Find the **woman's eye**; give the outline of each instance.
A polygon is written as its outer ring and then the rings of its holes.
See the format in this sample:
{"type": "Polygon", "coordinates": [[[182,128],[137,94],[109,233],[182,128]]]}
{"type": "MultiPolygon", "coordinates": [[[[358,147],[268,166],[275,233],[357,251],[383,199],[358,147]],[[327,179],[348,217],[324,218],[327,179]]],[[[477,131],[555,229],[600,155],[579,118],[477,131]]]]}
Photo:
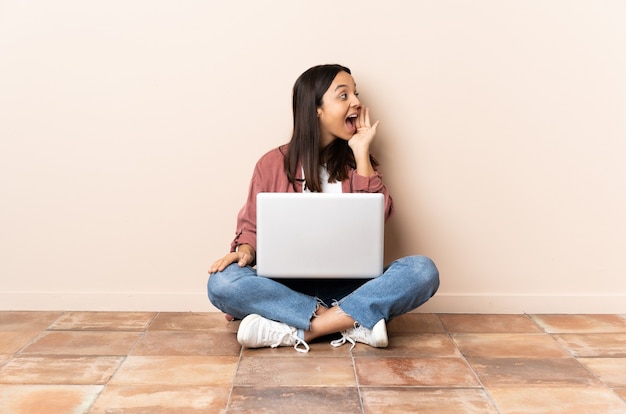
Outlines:
{"type": "Polygon", "coordinates": [[[345,99],[347,98],[347,94],[345,93],[341,93],[343,94],[339,95],[340,100],[341,99],[345,99]]]}
{"type": "Polygon", "coordinates": [[[359,96],[359,92],[355,92],[354,94],[357,98],[359,96]]]}

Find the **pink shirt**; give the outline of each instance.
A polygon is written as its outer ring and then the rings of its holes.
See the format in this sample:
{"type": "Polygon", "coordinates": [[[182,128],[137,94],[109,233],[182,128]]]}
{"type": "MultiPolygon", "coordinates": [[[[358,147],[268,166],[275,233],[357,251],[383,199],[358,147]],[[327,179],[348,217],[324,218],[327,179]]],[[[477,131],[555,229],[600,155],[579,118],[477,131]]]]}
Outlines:
{"type": "MultiPolygon", "coordinates": [[[[259,192],[302,192],[303,181],[296,181],[295,188],[289,182],[284,169],[284,156],[287,146],[283,145],[268,152],[260,158],[255,167],[251,181],[247,201],[237,216],[237,226],[235,238],[231,244],[231,252],[235,251],[237,246],[243,244],[250,244],[256,251],[256,197],[259,192]]],[[[377,169],[375,175],[370,177],[361,176],[353,169],[349,169],[348,179],[341,182],[343,193],[355,193],[359,192],[372,193],[383,193],[385,197],[385,220],[389,218],[394,211],[393,201],[387,189],[382,180],[382,174],[377,169]]],[[[303,179],[300,166],[296,170],[298,179],[303,179]]]]}

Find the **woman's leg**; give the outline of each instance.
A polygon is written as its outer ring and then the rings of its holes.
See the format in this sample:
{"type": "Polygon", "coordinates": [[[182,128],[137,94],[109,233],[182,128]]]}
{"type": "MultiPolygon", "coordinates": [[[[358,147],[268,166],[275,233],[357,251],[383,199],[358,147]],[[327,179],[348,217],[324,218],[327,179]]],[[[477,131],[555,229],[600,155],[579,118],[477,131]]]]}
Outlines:
{"type": "Polygon", "coordinates": [[[211,274],[207,285],[208,295],[212,304],[222,311],[238,319],[243,319],[246,315],[257,314],[268,319],[285,323],[290,326],[304,330],[309,329],[311,319],[318,305],[316,298],[297,292],[278,282],[268,278],[257,276],[256,271],[249,266],[241,268],[235,263],[227,267],[224,271],[211,274]]]}
{"type": "Polygon", "coordinates": [[[355,321],[352,317],[339,309],[335,306],[328,308],[320,307],[311,321],[309,329],[304,331],[304,340],[308,342],[320,337],[335,333],[344,331],[354,327],[355,321]]]}
{"type": "Polygon", "coordinates": [[[358,288],[353,292],[339,301],[339,308],[367,329],[371,329],[382,319],[388,322],[395,317],[399,316],[419,307],[433,296],[439,287],[439,273],[434,263],[429,258],[422,256],[409,256],[397,260],[387,267],[382,275],[369,281],[358,288]]]}
{"type": "Polygon", "coordinates": [[[305,340],[310,341],[318,337],[347,330],[354,327],[355,320],[370,330],[382,319],[389,321],[395,317],[413,310],[433,296],[439,285],[438,271],[431,260],[422,256],[411,256],[397,260],[387,267],[381,276],[364,283],[343,299],[335,306],[317,312],[316,316],[312,319],[310,329],[305,332],[305,340]]]}
{"type": "MultiPolygon", "coordinates": [[[[221,272],[211,275],[208,284],[209,299],[219,309],[238,318],[253,314],[261,315],[266,322],[256,319],[254,324],[242,336],[250,337],[250,345],[256,347],[258,329],[269,332],[262,337],[271,337],[285,335],[294,337],[296,332],[290,332],[291,327],[298,328],[302,334],[298,334],[301,340],[309,341],[322,336],[355,328],[355,322],[373,332],[374,338],[370,338],[371,332],[366,334],[367,339],[357,341],[369,343],[375,346],[386,346],[386,330],[381,320],[389,321],[395,317],[411,311],[431,298],[437,290],[439,285],[438,271],[431,259],[421,256],[412,256],[397,260],[385,269],[383,275],[363,283],[355,281],[356,289],[330,308],[320,306],[316,298],[293,290],[279,282],[269,279],[257,276],[255,270],[249,267],[240,268],[235,263],[221,272]],[[381,341],[378,345],[370,341],[381,341]],[[277,324],[270,321],[278,321],[283,323],[277,324]]],[[[278,346],[271,340],[267,345],[265,339],[261,341],[263,346],[278,346]]],[[[289,339],[280,345],[293,345],[293,340],[289,339]]]]}

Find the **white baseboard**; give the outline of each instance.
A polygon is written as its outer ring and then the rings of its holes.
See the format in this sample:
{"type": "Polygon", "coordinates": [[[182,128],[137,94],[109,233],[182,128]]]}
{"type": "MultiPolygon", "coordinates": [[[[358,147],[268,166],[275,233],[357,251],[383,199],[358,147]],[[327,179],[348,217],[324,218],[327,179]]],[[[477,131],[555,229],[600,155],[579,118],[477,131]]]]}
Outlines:
{"type": "Polygon", "coordinates": [[[454,313],[533,314],[626,314],[626,294],[565,295],[526,294],[522,295],[496,294],[460,294],[438,293],[425,304],[420,307],[416,312],[429,313],[454,313]]]}
{"type": "Polygon", "coordinates": [[[158,293],[136,292],[0,292],[0,310],[30,310],[34,311],[45,310],[90,311],[140,311],[163,312],[219,312],[210,302],[206,293],[158,293]]]}
{"type": "MultiPolygon", "coordinates": [[[[219,312],[210,302],[205,293],[157,293],[135,292],[0,292],[0,310],[29,310],[33,311],[48,310],[81,311],[125,311],[180,312],[219,312]]],[[[459,294],[439,293],[415,312],[428,313],[469,313],[520,314],[524,313],[537,314],[562,313],[567,314],[626,314],[626,294],[604,295],[531,295],[477,294],[459,294]]]]}

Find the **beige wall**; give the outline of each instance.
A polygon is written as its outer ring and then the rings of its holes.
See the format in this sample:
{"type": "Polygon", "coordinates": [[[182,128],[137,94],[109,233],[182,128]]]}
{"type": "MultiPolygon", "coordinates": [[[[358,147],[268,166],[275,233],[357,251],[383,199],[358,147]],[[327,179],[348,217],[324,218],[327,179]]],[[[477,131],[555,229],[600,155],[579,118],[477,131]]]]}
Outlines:
{"type": "Polygon", "coordinates": [[[398,210],[387,230],[387,258],[417,253],[431,256],[441,268],[441,292],[421,310],[445,312],[626,312],[626,52],[626,2],[620,1],[310,1],[259,2],[255,1],[4,1],[0,4],[0,309],[213,310],[205,296],[206,270],[212,260],[225,253],[234,231],[235,216],[243,201],[254,162],[266,150],[288,140],[291,125],[290,98],[292,82],[305,69],[317,63],[339,62],[352,68],[363,99],[381,124],[375,147],[398,210]]]}

